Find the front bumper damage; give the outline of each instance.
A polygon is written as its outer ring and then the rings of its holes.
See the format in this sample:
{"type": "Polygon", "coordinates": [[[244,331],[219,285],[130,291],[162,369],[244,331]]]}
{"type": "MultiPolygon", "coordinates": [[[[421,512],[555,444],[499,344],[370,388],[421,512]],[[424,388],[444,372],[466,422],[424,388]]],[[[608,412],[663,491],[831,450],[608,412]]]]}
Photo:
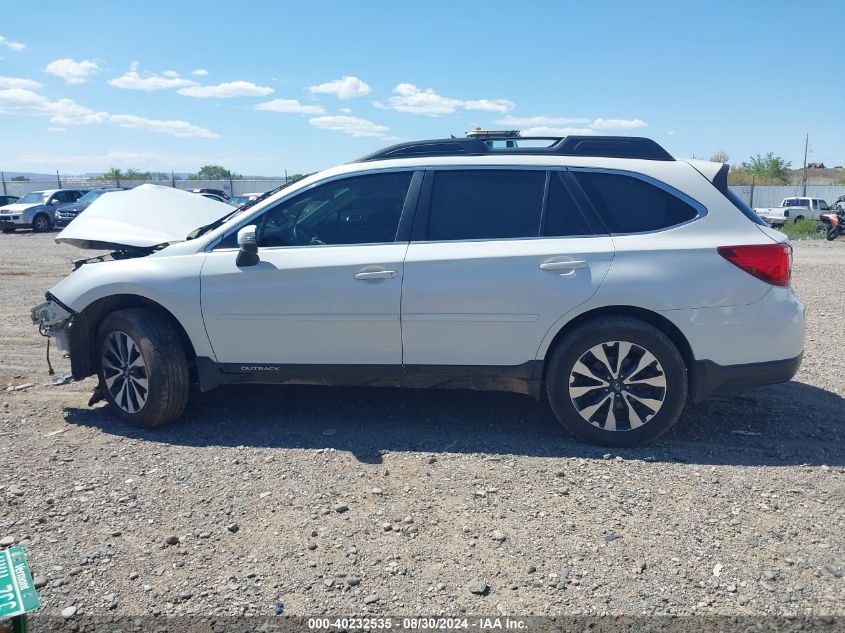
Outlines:
{"type": "MultiPolygon", "coordinates": [[[[31,316],[33,323],[37,325],[41,335],[55,340],[56,345],[61,351],[69,353],[70,349],[69,333],[75,313],[48,293],[47,300],[31,309],[31,316]]],[[[48,366],[49,364],[49,346],[48,348],[48,366]]]]}

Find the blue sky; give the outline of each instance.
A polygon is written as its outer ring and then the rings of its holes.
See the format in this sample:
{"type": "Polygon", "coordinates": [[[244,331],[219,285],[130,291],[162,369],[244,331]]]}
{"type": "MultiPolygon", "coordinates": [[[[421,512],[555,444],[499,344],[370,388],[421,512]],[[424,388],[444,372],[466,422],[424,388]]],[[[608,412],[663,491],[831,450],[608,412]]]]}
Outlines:
{"type": "Polygon", "coordinates": [[[194,171],[210,161],[251,176],[307,172],[350,160],[398,140],[459,135],[474,127],[528,129],[541,133],[639,134],[654,138],[675,155],[706,157],[725,149],[736,164],[755,153],[773,151],[800,166],[805,132],[810,134],[811,160],[833,165],[845,164],[845,103],[842,98],[845,54],[835,40],[845,16],[844,2],[600,2],[402,1],[201,3],[148,1],[140,5],[105,2],[32,2],[24,5],[0,2],[0,170],[74,173],[131,167],[156,170],[194,171]]]}

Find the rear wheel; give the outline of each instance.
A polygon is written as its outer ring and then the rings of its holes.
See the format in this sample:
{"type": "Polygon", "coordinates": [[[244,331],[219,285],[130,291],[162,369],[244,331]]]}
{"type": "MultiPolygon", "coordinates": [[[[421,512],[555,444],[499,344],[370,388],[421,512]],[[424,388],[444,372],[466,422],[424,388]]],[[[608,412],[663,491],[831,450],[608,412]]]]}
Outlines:
{"type": "Polygon", "coordinates": [[[556,345],[549,362],[546,385],[550,405],[561,424],[580,439],[599,444],[622,447],[639,445],[655,439],[670,429],[680,415],[687,397],[687,370],[679,351],[668,337],[652,325],[638,319],[621,317],[600,317],[579,326],[568,334],[556,345]]]}
{"type": "Polygon", "coordinates": [[[2,231],[5,234],[10,234],[15,232],[15,228],[3,228],[2,231]]]}
{"type": "Polygon", "coordinates": [[[182,341],[173,326],[156,312],[147,308],[133,308],[115,312],[105,317],[98,331],[97,348],[100,388],[113,413],[123,420],[136,426],[148,428],[160,425],[179,417],[186,407],[189,393],[189,365],[182,341]]]}
{"type": "Polygon", "coordinates": [[[41,213],[36,215],[32,223],[32,230],[35,232],[44,232],[49,231],[52,227],[52,223],[50,219],[46,214],[41,213]]]}
{"type": "Polygon", "coordinates": [[[800,215],[793,220],[794,225],[795,224],[804,219],[804,216],[800,215]]]}

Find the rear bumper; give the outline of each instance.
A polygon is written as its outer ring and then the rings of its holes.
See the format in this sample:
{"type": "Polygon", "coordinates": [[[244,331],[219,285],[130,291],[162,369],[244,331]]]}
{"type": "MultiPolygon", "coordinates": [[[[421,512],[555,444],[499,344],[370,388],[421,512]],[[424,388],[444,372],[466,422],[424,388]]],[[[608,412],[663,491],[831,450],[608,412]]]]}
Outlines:
{"type": "Polygon", "coordinates": [[[797,373],[802,360],[803,352],[795,357],[783,360],[736,365],[723,366],[708,360],[700,360],[695,362],[691,386],[690,399],[694,402],[699,402],[716,392],[728,391],[789,381],[797,373]]]}

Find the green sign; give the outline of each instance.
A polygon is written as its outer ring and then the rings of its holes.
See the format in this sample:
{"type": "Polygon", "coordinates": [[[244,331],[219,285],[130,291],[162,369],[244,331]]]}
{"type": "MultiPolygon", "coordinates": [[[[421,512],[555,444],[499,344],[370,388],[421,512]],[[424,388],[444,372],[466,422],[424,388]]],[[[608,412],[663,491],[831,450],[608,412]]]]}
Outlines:
{"type": "Polygon", "coordinates": [[[0,552],[0,620],[16,616],[37,609],[40,605],[30,570],[29,570],[22,547],[13,547],[0,552]]]}

